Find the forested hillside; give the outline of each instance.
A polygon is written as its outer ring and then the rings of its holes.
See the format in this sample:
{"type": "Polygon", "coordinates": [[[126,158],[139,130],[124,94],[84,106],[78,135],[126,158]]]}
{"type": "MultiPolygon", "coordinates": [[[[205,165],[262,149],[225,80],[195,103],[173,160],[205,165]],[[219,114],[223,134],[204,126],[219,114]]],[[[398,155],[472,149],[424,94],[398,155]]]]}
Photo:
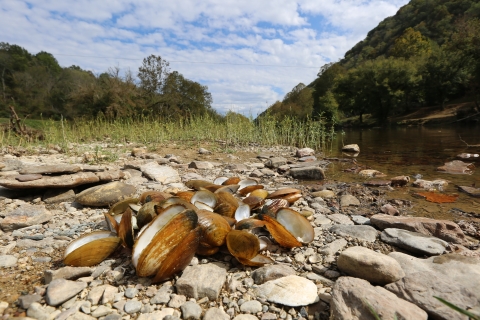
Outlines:
{"type": "MultiPolygon", "coordinates": [[[[267,113],[282,116],[289,115],[293,116],[309,114],[313,118],[323,117],[335,122],[341,117],[359,116],[371,114],[384,124],[390,116],[407,113],[424,106],[438,105],[442,107],[449,101],[461,97],[466,97],[472,101],[472,113],[478,112],[480,96],[480,2],[471,0],[414,0],[400,9],[395,16],[386,19],[368,33],[367,37],[346,53],[344,59],[327,64],[321,68],[316,79],[303,90],[309,89],[312,94],[312,99],[303,98],[308,103],[291,105],[287,101],[277,102],[270,107],[267,113]]],[[[291,92],[297,91],[297,86],[291,92]]]]}
{"type": "Polygon", "coordinates": [[[19,114],[31,118],[69,118],[102,116],[110,118],[144,115],[159,117],[175,118],[208,113],[214,116],[218,116],[211,106],[212,98],[207,87],[186,78],[176,71],[171,71],[168,62],[158,56],[152,55],[144,59],[137,73],[127,72],[122,74],[118,68],[112,68],[107,72],[96,75],[77,66],[61,67],[53,55],[43,51],[34,55],[18,45],[5,43],[0,43],[0,74],[1,78],[0,93],[0,117],[7,117],[9,113],[9,105],[13,105],[19,114]]]}

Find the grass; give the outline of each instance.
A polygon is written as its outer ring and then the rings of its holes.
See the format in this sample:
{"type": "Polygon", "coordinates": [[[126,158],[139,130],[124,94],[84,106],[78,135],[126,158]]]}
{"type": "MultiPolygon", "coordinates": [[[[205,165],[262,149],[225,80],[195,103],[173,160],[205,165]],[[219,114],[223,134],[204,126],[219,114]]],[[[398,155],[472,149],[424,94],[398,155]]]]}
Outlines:
{"type": "Polygon", "coordinates": [[[247,120],[242,121],[225,119],[221,120],[208,116],[200,116],[176,121],[155,119],[144,117],[109,120],[102,118],[71,121],[36,120],[35,127],[43,131],[45,140],[29,141],[8,131],[0,132],[0,147],[10,146],[59,145],[66,150],[70,143],[84,144],[109,140],[112,143],[126,143],[131,142],[143,144],[152,147],[156,145],[173,142],[186,146],[198,146],[205,142],[219,143],[226,152],[237,146],[268,146],[281,145],[301,147],[310,147],[317,150],[324,149],[334,136],[333,127],[327,127],[323,121],[300,121],[293,118],[285,118],[279,121],[272,117],[266,117],[257,121],[247,120]]]}

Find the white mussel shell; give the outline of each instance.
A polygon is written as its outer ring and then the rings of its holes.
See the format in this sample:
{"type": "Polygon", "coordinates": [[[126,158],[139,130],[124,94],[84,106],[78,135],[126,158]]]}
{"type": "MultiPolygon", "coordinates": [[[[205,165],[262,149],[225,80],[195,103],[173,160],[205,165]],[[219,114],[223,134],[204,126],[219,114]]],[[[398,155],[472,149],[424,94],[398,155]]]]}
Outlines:
{"type": "Polygon", "coordinates": [[[198,201],[204,203],[210,207],[213,208],[215,207],[217,200],[215,194],[207,190],[200,190],[202,191],[197,191],[193,196],[190,201],[193,204],[198,201]]]}

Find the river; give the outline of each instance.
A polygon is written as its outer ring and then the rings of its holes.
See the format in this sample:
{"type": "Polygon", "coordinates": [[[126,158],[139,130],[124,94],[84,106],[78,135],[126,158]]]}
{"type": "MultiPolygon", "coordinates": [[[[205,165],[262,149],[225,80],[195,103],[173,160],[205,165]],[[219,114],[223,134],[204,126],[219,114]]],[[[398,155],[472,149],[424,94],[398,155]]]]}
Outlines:
{"type": "MultiPolygon", "coordinates": [[[[445,179],[449,184],[443,192],[449,194],[457,193],[459,197],[455,203],[443,204],[434,204],[418,198],[411,195],[421,190],[412,187],[398,188],[394,191],[387,193],[387,198],[393,198],[411,200],[414,204],[413,211],[414,215],[436,218],[458,219],[460,210],[466,212],[480,214],[480,198],[474,198],[457,190],[456,185],[480,187],[480,161],[476,162],[477,167],[472,174],[450,174],[437,171],[437,167],[441,166],[446,162],[453,160],[460,153],[480,153],[480,147],[468,147],[467,143],[471,145],[480,144],[480,126],[448,125],[358,129],[344,129],[338,132],[329,149],[324,152],[326,157],[348,157],[340,151],[342,146],[348,144],[359,144],[360,152],[356,159],[358,165],[365,166],[370,169],[374,169],[386,174],[387,178],[402,175],[412,176],[420,174],[424,180],[445,179]]],[[[327,171],[328,179],[339,181],[363,183],[366,179],[356,174],[345,172],[345,169],[353,167],[352,163],[333,162],[327,171]]]]}

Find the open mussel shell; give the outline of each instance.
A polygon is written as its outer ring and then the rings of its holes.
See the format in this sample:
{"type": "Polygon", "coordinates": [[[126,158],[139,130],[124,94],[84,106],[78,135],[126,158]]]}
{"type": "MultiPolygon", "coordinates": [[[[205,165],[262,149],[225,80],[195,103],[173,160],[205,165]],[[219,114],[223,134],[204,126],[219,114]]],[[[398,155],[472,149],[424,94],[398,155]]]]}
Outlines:
{"type": "MultiPolygon", "coordinates": [[[[188,209],[195,210],[197,209],[194,205],[187,201],[181,198],[175,196],[164,200],[159,203],[158,206],[160,208],[165,209],[173,205],[179,204],[183,206],[188,209]]],[[[157,215],[158,213],[158,208],[157,210],[157,215]]]]}
{"type": "Polygon", "coordinates": [[[219,193],[215,193],[215,195],[217,199],[217,203],[215,207],[214,208],[214,212],[215,212],[221,215],[229,217],[233,217],[234,216],[238,206],[239,206],[239,200],[232,195],[231,193],[227,192],[217,192],[219,193]]]}
{"type": "Polygon", "coordinates": [[[139,200],[138,198],[127,198],[127,199],[120,201],[116,203],[109,209],[108,213],[113,216],[118,215],[123,213],[129,208],[131,204],[136,204],[140,201],[139,200]]]}
{"type": "Polygon", "coordinates": [[[241,179],[238,177],[231,177],[229,178],[222,183],[222,185],[237,185],[240,181],[241,179]]]}
{"type": "MultiPolygon", "coordinates": [[[[267,198],[270,199],[284,199],[292,196],[296,194],[300,194],[301,196],[301,190],[293,188],[282,188],[284,189],[280,189],[270,194],[267,198]]],[[[289,203],[291,203],[290,200],[289,203]]]]}
{"type": "Polygon", "coordinates": [[[265,265],[265,264],[269,264],[274,262],[272,259],[266,256],[259,254],[253,258],[249,260],[237,257],[236,257],[238,261],[244,265],[248,266],[261,267],[265,265]]]}
{"type": "Polygon", "coordinates": [[[165,260],[172,250],[181,243],[183,239],[193,231],[197,227],[198,217],[194,210],[184,210],[179,212],[171,207],[169,207],[156,217],[141,233],[133,248],[132,257],[132,263],[136,269],[137,275],[141,277],[146,276],[150,276],[156,274],[165,260]]]}
{"type": "Polygon", "coordinates": [[[85,266],[92,266],[100,263],[115,251],[122,240],[114,233],[107,231],[96,231],[85,235],[84,235],[74,240],[66,247],[63,260],[65,265],[78,267],[85,266]]]}
{"type": "Polygon", "coordinates": [[[250,206],[250,208],[252,211],[260,207],[264,204],[265,200],[263,198],[255,196],[249,196],[243,199],[243,203],[244,203],[250,206]]]}
{"type": "Polygon", "coordinates": [[[262,208],[261,212],[262,214],[266,214],[272,217],[275,217],[278,210],[289,207],[289,204],[287,200],[283,199],[270,199],[266,200],[265,204],[262,208]]]}
{"type": "Polygon", "coordinates": [[[118,227],[117,234],[120,239],[122,239],[123,245],[129,248],[132,248],[134,244],[134,230],[132,222],[132,211],[129,207],[122,216],[121,222],[118,225],[118,227]]]}
{"type": "Polygon", "coordinates": [[[260,228],[265,226],[265,222],[261,220],[252,218],[248,218],[250,219],[245,219],[240,221],[235,224],[235,230],[251,230],[255,228],[260,228]]]}
{"type": "Polygon", "coordinates": [[[142,193],[139,199],[140,201],[140,203],[144,204],[152,201],[157,202],[167,199],[171,197],[171,195],[167,193],[159,191],[147,191],[143,193],[142,193]]]}
{"type": "Polygon", "coordinates": [[[251,214],[251,210],[249,205],[244,203],[244,204],[239,205],[235,211],[234,217],[236,221],[242,221],[242,220],[250,218],[251,214]]]}
{"type": "Polygon", "coordinates": [[[244,179],[240,181],[239,180],[238,185],[240,185],[239,192],[244,188],[249,186],[256,185],[259,183],[255,180],[251,179],[244,179]]]}
{"type": "Polygon", "coordinates": [[[205,243],[211,246],[220,246],[224,244],[227,235],[231,230],[229,223],[221,216],[219,214],[203,210],[197,210],[198,219],[198,223],[203,229],[202,243],[205,243]]]}
{"type": "Polygon", "coordinates": [[[303,243],[310,243],[314,238],[314,229],[309,221],[304,217],[296,211],[289,208],[283,208],[278,210],[276,216],[277,221],[283,225],[297,240],[303,243]]]}
{"type": "Polygon", "coordinates": [[[136,215],[138,228],[141,228],[147,224],[154,219],[157,215],[157,213],[155,209],[155,206],[159,205],[159,202],[154,201],[150,201],[150,202],[145,203],[139,210],[136,215]]]}
{"type": "Polygon", "coordinates": [[[204,210],[212,212],[214,211],[214,209],[208,205],[200,201],[196,201],[194,204],[195,208],[196,206],[196,211],[199,210],[204,210]]]}
{"type": "Polygon", "coordinates": [[[228,177],[217,177],[213,182],[213,184],[220,185],[224,184],[222,183],[228,180],[228,177]]]}
{"type": "Polygon", "coordinates": [[[195,193],[194,191],[180,191],[176,193],[176,196],[185,200],[189,202],[195,193]]]}
{"type": "Polygon", "coordinates": [[[184,237],[176,247],[168,254],[158,270],[156,275],[152,281],[152,283],[156,283],[164,280],[169,278],[176,273],[181,271],[187,267],[196,253],[199,243],[201,236],[202,231],[200,226],[197,227],[184,237]]]}
{"type": "MultiPolygon", "coordinates": [[[[238,194],[245,196],[255,191],[256,190],[263,190],[264,188],[264,186],[260,184],[257,184],[253,185],[245,187],[238,191],[238,194]]],[[[265,189],[262,193],[261,192],[262,196],[265,191],[268,196],[268,193],[265,189]]],[[[265,197],[262,198],[266,198],[266,195],[265,197]]]]}
{"type": "Polygon", "coordinates": [[[113,216],[106,212],[107,213],[104,213],[106,224],[107,222],[107,226],[109,230],[110,231],[116,233],[117,233],[118,227],[118,223],[116,219],[113,216]]]}
{"type": "Polygon", "coordinates": [[[235,194],[239,188],[241,186],[237,185],[223,185],[212,192],[216,193],[215,194],[222,192],[227,192],[233,194],[235,194]]]}
{"type": "Polygon", "coordinates": [[[213,185],[213,183],[208,181],[202,180],[189,180],[191,181],[187,181],[185,184],[188,188],[193,189],[198,191],[203,189],[208,186],[213,185]]]}
{"type": "Polygon", "coordinates": [[[270,233],[273,238],[282,246],[288,248],[301,247],[302,243],[293,235],[280,223],[274,218],[268,215],[260,215],[261,219],[265,221],[265,225],[267,229],[270,233]]]}
{"type": "Polygon", "coordinates": [[[190,201],[190,203],[195,204],[195,202],[200,202],[205,204],[212,208],[216,206],[217,201],[217,197],[216,196],[213,192],[206,190],[200,190],[202,191],[197,191],[192,197],[190,201]]]}
{"type": "Polygon", "coordinates": [[[233,230],[226,236],[226,241],[227,247],[229,251],[235,258],[239,258],[247,260],[250,260],[257,255],[260,249],[260,244],[258,238],[254,235],[244,230],[233,230]]]}

